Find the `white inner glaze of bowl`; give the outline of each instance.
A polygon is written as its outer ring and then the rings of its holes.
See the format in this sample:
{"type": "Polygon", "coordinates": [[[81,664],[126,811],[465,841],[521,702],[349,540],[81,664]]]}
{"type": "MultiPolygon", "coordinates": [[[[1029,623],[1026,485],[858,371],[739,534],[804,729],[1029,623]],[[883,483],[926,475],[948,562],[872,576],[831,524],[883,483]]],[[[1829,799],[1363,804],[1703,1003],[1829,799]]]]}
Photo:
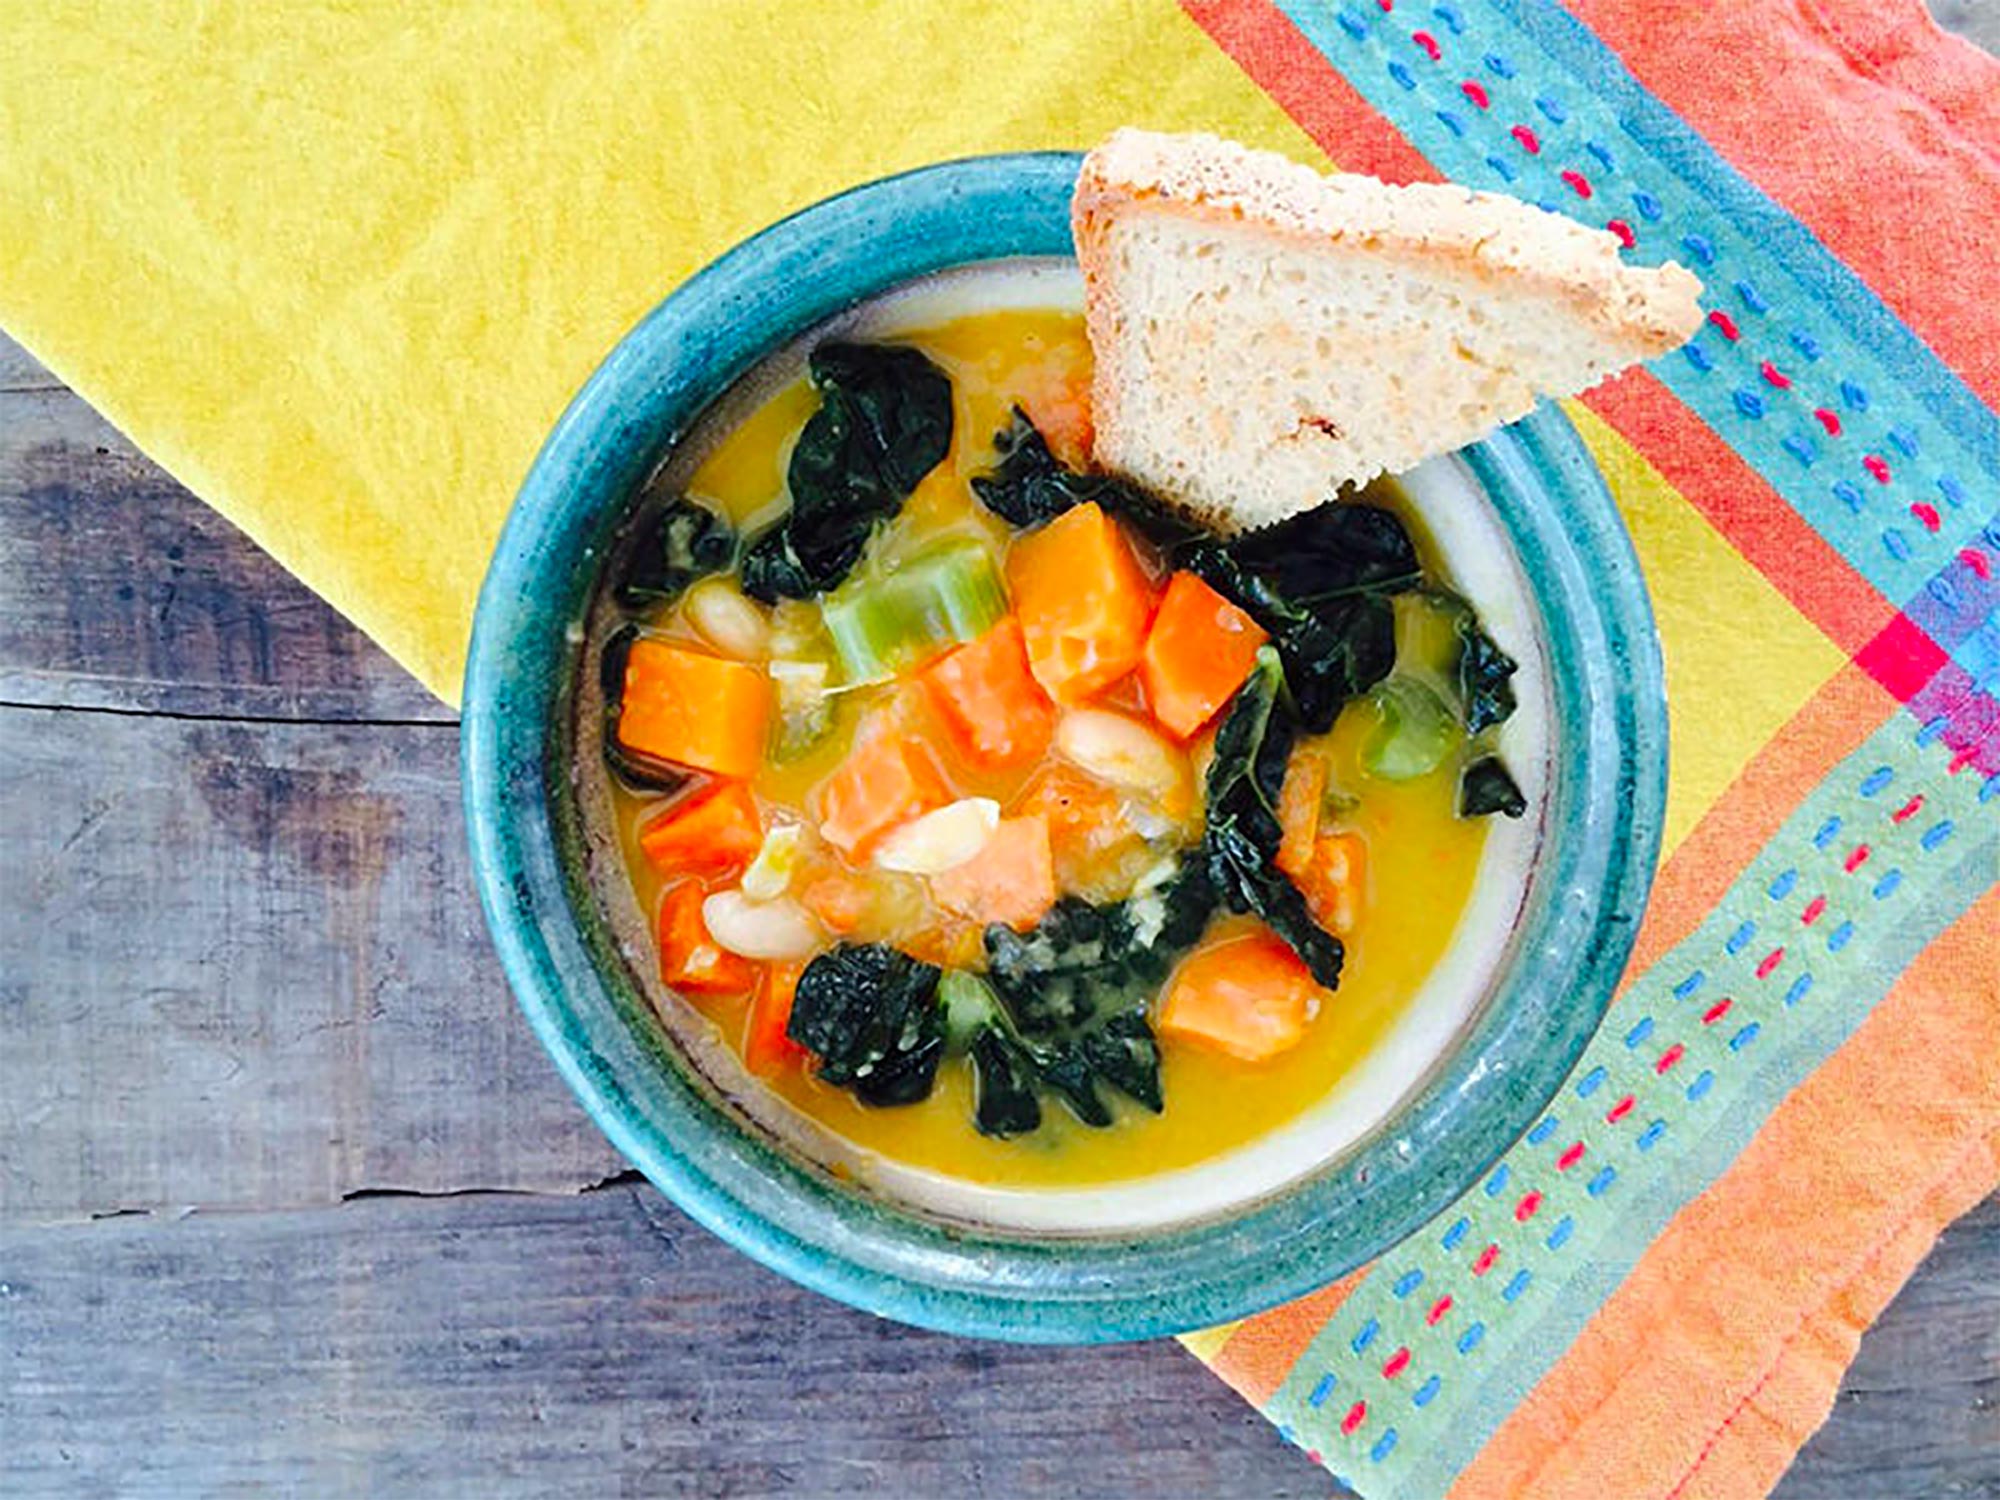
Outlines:
{"type": "MultiPolygon", "coordinates": [[[[1151,1177],[1073,1188],[1016,1189],[978,1184],[889,1160],[839,1137],[757,1084],[712,1026],[658,982],[646,928],[615,851],[606,799],[589,773],[578,784],[593,847],[593,880],[635,975],[684,1056],[751,1121],[796,1153],[848,1176],[883,1196],[946,1219],[1043,1234],[1098,1234],[1153,1229],[1237,1210],[1329,1165],[1378,1128],[1443,1059],[1493,986],[1533,876],[1550,775],[1550,706],[1541,617],[1503,530],[1466,465],[1447,456],[1400,477],[1400,487],[1429,530],[1458,586],[1476,605],[1492,633],[1521,663],[1514,683],[1520,707],[1499,733],[1498,746],[1530,803],[1527,818],[1493,820],[1469,903],[1444,956],[1383,1039],[1315,1106],[1259,1140],[1204,1163],[1151,1177]]],[[[802,370],[804,351],[830,332],[881,338],[928,327],[969,312],[1021,307],[1081,307],[1081,281],[1073,262],[1021,261],[951,271],[889,294],[779,353],[739,386],[668,463],[668,474],[691,471],[722,431],[802,370]]],[[[579,717],[579,763],[597,767],[596,708],[587,692],[579,717]]],[[[607,626],[601,600],[592,634],[600,640],[607,626]]]]}

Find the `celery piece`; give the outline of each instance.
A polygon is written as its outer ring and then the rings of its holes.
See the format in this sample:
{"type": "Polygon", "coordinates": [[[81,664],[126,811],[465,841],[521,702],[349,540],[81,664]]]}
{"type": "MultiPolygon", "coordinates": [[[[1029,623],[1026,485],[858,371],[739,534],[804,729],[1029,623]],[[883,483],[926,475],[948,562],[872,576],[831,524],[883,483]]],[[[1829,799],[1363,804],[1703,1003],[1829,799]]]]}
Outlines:
{"type": "Polygon", "coordinates": [[[1394,675],[1374,689],[1369,700],[1378,720],[1361,748],[1361,763],[1370,774],[1391,781],[1410,781],[1438,769],[1458,741],[1460,731],[1454,715],[1437,693],[1412,676],[1394,675]]]}
{"type": "Polygon", "coordinates": [[[849,684],[885,680],[939,647],[978,636],[1005,615],[1006,601],[998,572],[985,546],[968,538],[950,540],[908,559],[883,576],[854,580],[824,600],[822,617],[849,684]]]}

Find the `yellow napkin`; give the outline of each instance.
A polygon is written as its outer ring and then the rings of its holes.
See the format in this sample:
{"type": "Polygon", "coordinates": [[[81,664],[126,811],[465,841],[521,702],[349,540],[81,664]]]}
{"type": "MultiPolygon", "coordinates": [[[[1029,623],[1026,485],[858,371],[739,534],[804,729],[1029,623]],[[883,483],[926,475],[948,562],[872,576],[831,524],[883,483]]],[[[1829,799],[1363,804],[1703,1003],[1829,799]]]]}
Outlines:
{"type": "Polygon", "coordinates": [[[456,701],[472,607],[499,524],[542,439],[582,380],[623,333],[691,271],[775,218],[858,182],[937,159],[994,151],[1083,146],[1124,123],[1211,129],[1322,161],[1301,131],[1168,0],[1019,7],[939,0],[811,5],[695,0],[652,3],[329,4],[58,4],[8,9],[0,57],[0,323],[161,462],[378,640],[443,699],[456,701]]]}

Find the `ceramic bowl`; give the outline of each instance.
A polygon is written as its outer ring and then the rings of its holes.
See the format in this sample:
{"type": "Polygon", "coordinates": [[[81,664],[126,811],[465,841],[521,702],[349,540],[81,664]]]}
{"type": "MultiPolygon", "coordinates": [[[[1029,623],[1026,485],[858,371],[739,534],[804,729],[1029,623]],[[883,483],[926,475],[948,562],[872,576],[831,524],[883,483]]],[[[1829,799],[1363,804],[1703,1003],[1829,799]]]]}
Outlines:
{"type": "Polygon", "coordinates": [[[1562,414],[1551,406],[1449,459],[1532,604],[1544,740],[1530,776],[1540,818],[1491,973],[1407,1083],[1358,1137],[1253,1196],[1174,1221],[1064,1233],[938,1212],[835,1174],[750,1117],[669,1039],[615,940],[587,876],[586,835],[570,764],[583,623],[607,552],[641,484],[714,401],[774,351],[887,291],[956,267],[1071,255],[1068,202],[1079,158],[1037,153],[952,162],[867,185],[803,211],[731,251],[674,292],[609,354],[552,431],[515,501],[480,595],[463,695],[463,784],[477,884],[506,971],[526,1015],[580,1101],[616,1147],[691,1216],[747,1253],[807,1286],[884,1316],[966,1334],[1066,1343],[1147,1337],[1230,1321],[1319,1287],[1388,1249],[1466,1189],[1538,1118],[1600,1020],[1629,952],[1658,851],[1665,783],[1666,720],[1657,636],[1631,544],[1592,461],[1562,414]]]}

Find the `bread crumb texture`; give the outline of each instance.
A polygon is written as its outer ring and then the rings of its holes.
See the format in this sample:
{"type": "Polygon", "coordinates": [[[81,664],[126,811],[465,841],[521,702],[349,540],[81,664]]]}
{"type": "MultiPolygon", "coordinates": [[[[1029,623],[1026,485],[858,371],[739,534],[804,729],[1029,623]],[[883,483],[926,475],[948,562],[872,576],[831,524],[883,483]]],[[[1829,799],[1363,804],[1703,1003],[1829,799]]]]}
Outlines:
{"type": "Polygon", "coordinates": [[[1223,530],[1255,528],[1316,505],[1340,489],[1459,448],[1528,413],[1539,398],[1575,395],[1630,364],[1665,353],[1692,338],[1702,319],[1698,278],[1675,263],[1651,269],[1624,264],[1616,237],[1512,198],[1446,184],[1391,185],[1356,174],[1323,175],[1285,158],[1204,135],[1163,135],[1125,129],[1087,155],[1072,206],[1094,364],[1095,456],[1223,530]]]}

